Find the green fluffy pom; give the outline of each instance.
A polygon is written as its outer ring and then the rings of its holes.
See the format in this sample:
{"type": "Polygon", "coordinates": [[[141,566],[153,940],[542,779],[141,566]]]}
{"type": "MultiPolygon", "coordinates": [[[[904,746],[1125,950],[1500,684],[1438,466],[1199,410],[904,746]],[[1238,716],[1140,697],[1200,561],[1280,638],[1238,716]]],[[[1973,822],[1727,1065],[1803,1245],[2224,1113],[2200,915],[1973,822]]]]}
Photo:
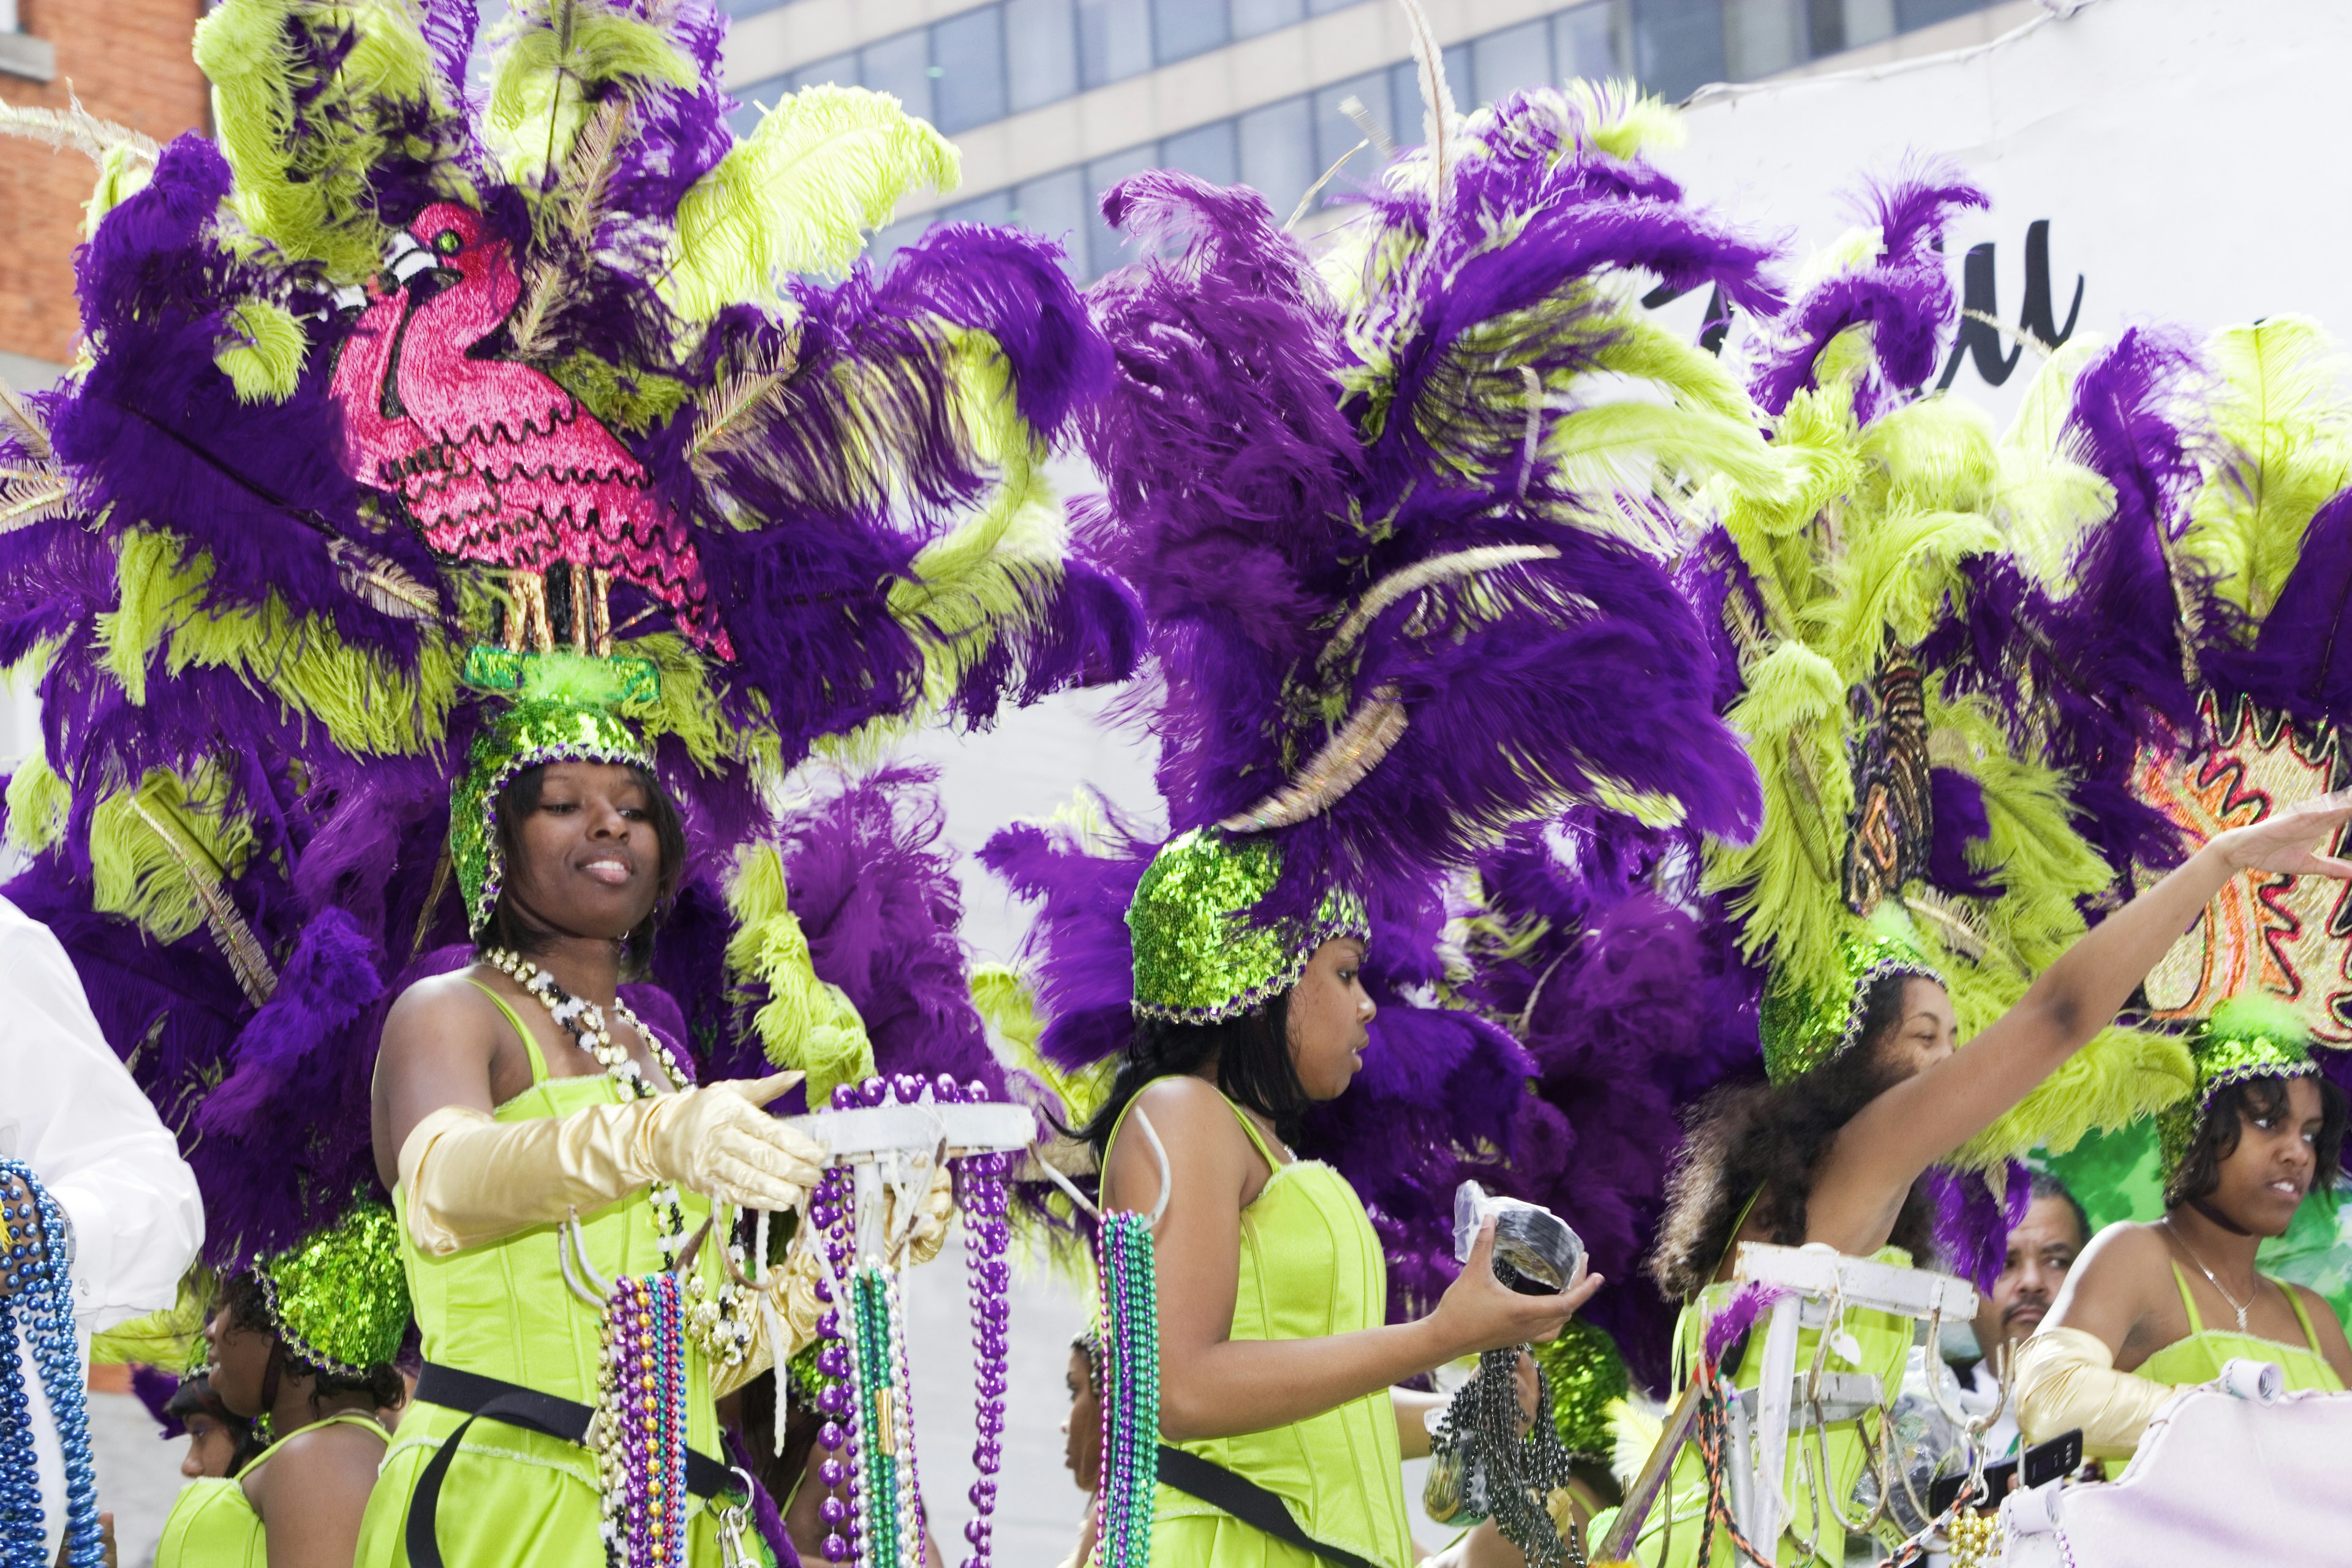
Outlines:
{"type": "Polygon", "coordinates": [[[804,1071],[808,1105],[825,1106],[837,1084],[859,1082],[875,1072],[874,1053],[858,1014],[844,992],[815,975],[806,938],[790,908],[781,857],[772,845],[752,845],[741,853],[726,892],[738,929],[725,950],[728,967],[741,982],[764,987],[767,995],[751,1020],[765,1054],[775,1066],[804,1071]]]}
{"type": "Polygon", "coordinates": [[[931,126],[907,114],[892,96],[828,84],[806,88],[767,110],[753,132],[689,189],[678,206],[677,258],[661,286],[674,308],[691,320],[705,320],[730,303],[764,300],[774,293],[779,274],[839,271],[863,252],[864,231],[886,226],[902,197],[920,184],[950,191],[961,178],[959,151],[931,126]]]}
{"type": "Polygon", "coordinates": [[[215,361],[230,377],[240,401],[247,403],[281,402],[297,389],[309,343],[300,323],[283,307],[267,300],[248,300],[233,308],[228,317],[229,338],[216,353],[215,361]]]}

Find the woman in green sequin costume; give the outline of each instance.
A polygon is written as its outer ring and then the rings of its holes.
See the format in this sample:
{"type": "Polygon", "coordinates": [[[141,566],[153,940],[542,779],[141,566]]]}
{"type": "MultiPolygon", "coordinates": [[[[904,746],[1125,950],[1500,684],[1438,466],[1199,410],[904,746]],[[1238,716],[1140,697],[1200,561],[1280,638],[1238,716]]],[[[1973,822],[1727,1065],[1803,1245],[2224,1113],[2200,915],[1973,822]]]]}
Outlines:
{"type": "Polygon", "coordinates": [[[2157,1223],[2111,1225],[2084,1251],[2042,1329],[2020,1349],[2016,1395],[2021,1427],[2029,1442],[2080,1426],[2089,1458],[2117,1458],[2134,1453],[2147,1418],[2181,1386],[2212,1381],[2232,1357],[2280,1365],[2287,1388],[2339,1391],[2352,1382],[2352,1345],[2324,1296],[2257,1272],[2255,1253],[2263,1238],[2284,1235],[2307,1194],[2336,1178],[2346,1123],[2346,1099],[2311,1060],[2308,1031],[2287,1005],[2264,997],[2224,1003],[2191,1038],[2200,1080],[2194,1097],[2160,1115],[2167,1212],[2157,1223]]]}
{"type": "Polygon", "coordinates": [[[254,1421],[274,1438],[232,1476],[201,1477],[182,1490],[165,1523],[155,1558],[157,1568],[264,1568],[270,1562],[323,1568],[352,1563],[366,1507],[389,1436],[379,1416],[400,1405],[405,1389],[392,1364],[410,1319],[391,1214],[379,1203],[362,1203],[343,1220],[286,1254],[229,1279],[205,1329],[211,1388],[230,1413],[254,1421]]]}
{"type": "MultiPolygon", "coordinates": [[[[1844,1017],[1795,1017],[1767,1006],[1765,1048],[1774,1087],[1732,1090],[1704,1108],[1674,1188],[1654,1268],[1661,1288],[1686,1303],[1677,1331],[1678,1382],[1690,1375],[1706,1323],[1727,1304],[1738,1243],[1824,1244],[1845,1255],[1906,1263],[1927,1257],[1929,1208],[1916,1185],[1929,1165],[1948,1157],[2018,1103],[2109,1023],[2167,949],[2228,879],[2245,871],[2352,879],[2352,864],[2315,851],[2352,814],[2352,795],[2310,801],[2262,823],[2218,835],[2180,867],[2084,935],[2035,980],[2021,1001],[1959,1050],[1952,1004],[1941,982],[1900,939],[1888,934],[1848,951],[1854,983],[1844,1017]]],[[[1680,1454],[1666,1496],[1652,1508],[1640,1541],[1640,1562],[1693,1563],[1707,1506],[1707,1478],[1694,1447],[1680,1454]]],[[[1794,1509],[1788,1532],[1802,1551],[1781,1561],[1840,1562],[1843,1534],[1810,1489],[1793,1441],[1784,1487],[1794,1509]]],[[[1845,1321],[1862,1346],[1857,1366],[1893,1388],[1912,1338],[1909,1321],[1856,1310],[1845,1321]]],[[[1826,1480],[1841,1507],[1859,1476],[1861,1447],[1849,1422],[1828,1435],[1826,1480]]],[[[1759,1358],[1732,1348],[1723,1364],[1743,1388],[1756,1385],[1759,1358]]],[[[1711,1561],[1732,1563],[1736,1549],[1718,1529],[1711,1561]]],[[[1613,1512],[1594,1521],[1595,1539],[1606,1539],[1616,1522],[1613,1512]]],[[[1799,1364],[1811,1364],[1816,1335],[1805,1333],[1799,1364]]]]}
{"type": "MultiPolygon", "coordinates": [[[[616,1002],[625,966],[641,963],[686,850],[677,815],[654,779],[647,748],[628,725],[592,701],[526,693],[484,734],[452,809],[452,853],[478,952],[471,967],[412,985],[389,1013],[374,1085],[375,1158],[401,1214],[400,1238],[427,1366],[371,1500],[358,1561],[374,1567],[408,1563],[425,1542],[449,1568],[585,1563],[604,1556],[598,1463],[580,1443],[479,1412],[488,1400],[527,1392],[584,1406],[599,1400],[600,1314],[573,1293],[558,1247],[567,1216],[576,1215],[583,1262],[608,1279],[667,1268],[660,1195],[674,1190],[689,1234],[720,1204],[790,1211],[803,1201],[820,1158],[809,1142],[759,1110],[798,1077],[697,1087],[677,1082],[675,1058],[616,1002]],[[532,967],[555,983],[551,994],[527,988],[532,967]]],[[[709,1459],[721,1452],[713,1396],[789,1351],[765,1342],[766,1312],[746,1311],[733,1358],[688,1335],[685,1365],[688,1449],[709,1459]]],[[[720,1560],[714,1499],[698,1493],[688,1504],[685,1563],[703,1568],[720,1560]]],[[[714,1299],[724,1280],[724,1228],[696,1255],[686,1285],[692,1300],[714,1299]]]]}
{"type": "MultiPolygon", "coordinates": [[[[1130,905],[1137,1024],[1108,1097],[1083,1134],[1101,1154],[1105,1206],[1152,1211],[1171,1186],[1154,1244],[1160,1332],[1160,1439],[1276,1494],[1306,1536],[1387,1568],[1413,1562],[1399,1462],[1429,1452],[1426,1415],[1437,1398],[1391,1387],[1463,1355],[1550,1338],[1602,1281],[1592,1275],[1559,1295],[1521,1296],[1502,1286],[1490,1268],[1491,1228],[1432,1313],[1412,1322],[1387,1324],[1385,1259],[1361,1201],[1336,1169],[1292,1153],[1298,1119],[1311,1105],[1339,1098],[1360,1068],[1374,1005],[1359,979],[1368,931],[1359,909],[1333,898],[1312,927],[1253,928],[1242,916],[1274,882],[1278,851],[1265,840],[1232,840],[1213,832],[1181,835],[1155,856],[1130,905]],[[1148,1117],[1167,1160],[1129,1127],[1148,1117]]],[[[1155,1561],[1221,1568],[1309,1568],[1316,1559],[1162,1479],[1152,1534],[1155,1561]]]]}

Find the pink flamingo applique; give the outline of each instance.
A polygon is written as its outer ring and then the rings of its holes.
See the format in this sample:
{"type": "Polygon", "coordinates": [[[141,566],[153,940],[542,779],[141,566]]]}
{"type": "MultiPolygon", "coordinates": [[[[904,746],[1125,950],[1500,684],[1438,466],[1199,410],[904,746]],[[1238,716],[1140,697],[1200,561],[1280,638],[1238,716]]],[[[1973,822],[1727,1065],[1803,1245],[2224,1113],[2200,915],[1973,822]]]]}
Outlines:
{"type": "Polygon", "coordinates": [[[724,659],[733,657],[729,638],[709,616],[707,587],[692,535],[659,505],[644,466],[567,391],[529,364],[468,355],[511,313],[522,292],[509,247],[470,208],[442,202],[424,210],[407,234],[454,283],[418,300],[404,278],[394,290],[375,289],[338,359],[332,386],[345,411],[348,460],[358,478],[399,495],[437,554],[507,568],[514,574],[509,644],[545,647],[551,640],[545,573],[561,563],[570,569],[573,641],[584,648],[610,638],[604,586],[614,577],[639,584],[669,608],[680,629],[724,659]]]}

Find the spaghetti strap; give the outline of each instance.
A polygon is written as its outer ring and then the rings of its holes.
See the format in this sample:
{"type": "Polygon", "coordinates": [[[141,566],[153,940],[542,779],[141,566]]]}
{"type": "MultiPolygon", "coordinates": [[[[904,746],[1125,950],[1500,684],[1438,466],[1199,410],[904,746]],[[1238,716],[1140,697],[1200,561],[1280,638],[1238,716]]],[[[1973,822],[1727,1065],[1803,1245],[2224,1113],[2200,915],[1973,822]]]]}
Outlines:
{"type": "Polygon", "coordinates": [[[1265,1142],[1259,1129],[1240,1106],[1223,1095],[1220,1090],[1220,1096],[1234,1112],[1250,1141],[1273,1172],[1279,1172],[1287,1162],[1276,1159],[1265,1142]]]}
{"type": "Polygon", "coordinates": [[[540,1045],[521,1018],[503,997],[481,982],[468,978],[468,983],[488,996],[512,1026],[526,1047],[531,1072],[531,1083],[535,1086],[548,1081],[550,1075],[540,1045]]]}
{"type": "Polygon", "coordinates": [[[2186,1276],[2177,1259],[2168,1260],[2188,1319],[2191,1335],[2201,1334],[2205,1329],[2196,1305],[2186,1276]]]}
{"type": "Polygon", "coordinates": [[[289,1442],[327,1426],[348,1425],[363,1426],[388,1447],[392,1436],[373,1414],[357,1411],[341,1411],[305,1426],[270,1444],[240,1469],[239,1479],[254,1474],[289,1442]]]}
{"type": "Polygon", "coordinates": [[[2272,1278],[2271,1282],[2278,1286],[2286,1297],[2298,1320],[2312,1352],[2325,1359],[2312,1320],[2299,1292],[2294,1285],[2272,1278]]]}

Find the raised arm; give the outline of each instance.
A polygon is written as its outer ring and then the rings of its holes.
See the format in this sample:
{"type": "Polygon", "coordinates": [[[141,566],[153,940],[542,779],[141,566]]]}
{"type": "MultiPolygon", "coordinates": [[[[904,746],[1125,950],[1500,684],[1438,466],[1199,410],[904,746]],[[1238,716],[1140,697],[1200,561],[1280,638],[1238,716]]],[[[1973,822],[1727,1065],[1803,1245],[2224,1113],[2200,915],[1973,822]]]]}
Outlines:
{"type": "MultiPolygon", "coordinates": [[[[1517,1295],[1493,1278],[1491,1225],[1434,1312],[1416,1321],[1313,1339],[1236,1342],[1229,1338],[1238,1285],[1241,1208],[1258,1158],[1233,1116],[1207,1084],[1180,1078],[1155,1084],[1137,1099],[1166,1148],[1175,1187],[1154,1239],[1160,1341],[1161,1435],[1176,1442],[1241,1435],[1297,1423],[1478,1350],[1551,1338],[1601,1281],[1597,1275],[1559,1296],[1517,1295]]],[[[1159,1162],[1145,1137],[1121,1136],[1114,1149],[1103,1188],[1108,1205],[1149,1212],[1159,1199],[1159,1162]]]]}
{"type": "Polygon", "coordinates": [[[1906,1191],[1928,1165],[1950,1154],[2014,1106],[2112,1020],[2156,963],[2232,877],[2245,871],[2352,879],[2352,864],[2316,850],[2352,814],[2352,791],[2305,801],[2263,822],[2219,834],[2176,869],[2087,932],[2038,977],[2017,1004],[1955,1054],[1882,1093],[1846,1124],[1817,1174],[1809,1215],[1808,1237],[1847,1249],[1848,1236],[1881,1235],[1906,1191]]]}

